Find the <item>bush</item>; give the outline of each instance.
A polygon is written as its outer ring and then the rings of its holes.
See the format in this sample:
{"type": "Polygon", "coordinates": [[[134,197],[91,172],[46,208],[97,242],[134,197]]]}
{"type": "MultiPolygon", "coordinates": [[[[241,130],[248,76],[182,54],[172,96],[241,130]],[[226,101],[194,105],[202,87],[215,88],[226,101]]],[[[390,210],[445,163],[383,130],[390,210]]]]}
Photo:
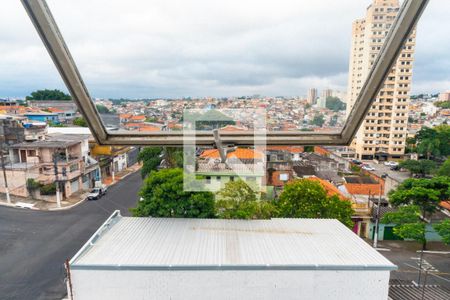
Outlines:
{"type": "Polygon", "coordinates": [[[54,183],[50,183],[52,184],[40,185],[40,194],[43,195],[55,195],[56,193],[56,184],[54,183]]]}
{"type": "Polygon", "coordinates": [[[34,190],[40,188],[40,183],[31,178],[29,178],[28,180],[27,178],[26,185],[27,189],[32,190],[34,190]]]}

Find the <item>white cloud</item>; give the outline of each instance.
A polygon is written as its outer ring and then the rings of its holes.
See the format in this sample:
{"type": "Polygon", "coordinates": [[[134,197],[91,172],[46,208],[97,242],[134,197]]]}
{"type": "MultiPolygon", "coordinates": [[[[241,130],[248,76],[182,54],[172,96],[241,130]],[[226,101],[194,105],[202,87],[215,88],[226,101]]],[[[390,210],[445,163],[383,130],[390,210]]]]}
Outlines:
{"type": "MultiPolygon", "coordinates": [[[[225,96],[255,93],[270,95],[303,95],[309,87],[346,89],[352,20],[363,17],[370,0],[347,0],[343,1],[321,0],[230,0],[226,1],[188,0],[47,0],[91,93],[94,97],[166,97],[189,96],[225,96]]],[[[0,96],[12,96],[25,95],[36,88],[62,88],[63,84],[19,1],[4,0],[0,16],[0,96]]],[[[422,92],[430,78],[442,83],[428,86],[440,87],[450,80],[448,70],[450,46],[445,37],[450,26],[445,26],[450,5],[447,1],[432,1],[419,27],[414,91],[422,92]]]]}

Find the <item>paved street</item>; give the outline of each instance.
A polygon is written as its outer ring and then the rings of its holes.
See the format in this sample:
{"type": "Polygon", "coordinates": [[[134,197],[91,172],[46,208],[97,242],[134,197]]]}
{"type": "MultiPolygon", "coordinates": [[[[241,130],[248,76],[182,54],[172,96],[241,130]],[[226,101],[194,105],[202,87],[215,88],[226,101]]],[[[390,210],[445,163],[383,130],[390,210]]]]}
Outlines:
{"type": "MultiPolygon", "coordinates": [[[[392,251],[380,251],[381,254],[397,265],[399,269],[391,273],[391,279],[411,282],[415,280],[416,284],[418,280],[418,272],[419,271],[409,266],[419,267],[419,261],[420,253],[416,252],[420,247],[415,242],[393,241],[383,241],[378,244],[382,248],[387,248],[392,251]]],[[[429,270],[431,274],[437,275],[445,279],[441,279],[431,275],[427,276],[427,284],[431,284],[440,285],[450,290],[450,254],[440,253],[425,253],[423,259],[424,257],[423,267],[429,270]]],[[[435,243],[430,243],[428,248],[433,250],[440,250],[446,252],[450,252],[450,247],[435,243]],[[437,245],[438,249],[434,246],[437,245]]]]}
{"type": "Polygon", "coordinates": [[[132,174],[108,189],[107,195],[96,201],[88,201],[68,211],[49,212],[25,210],[5,207],[0,207],[0,299],[62,299],[66,293],[64,278],[65,271],[63,265],[65,259],[72,257],[113,211],[119,209],[123,215],[129,215],[128,208],[133,207],[138,199],[137,193],[142,182],[139,172],[132,174]]]}
{"type": "Polygon", "coordinates": [[[396,181],[400,183],[409,178],[410,178],[410,173],[407,171],[396,171],[390,170],[390,167],[386,166],[385,166],[383,162],[379,163],[377,163],[373,161],[363,161],[363,162],[368,164],[374,168],[375,168],[375,171],[371,171],[374,173],[378,176],[380,176],[384,174],[388,174],[389,177],[396,181]]]}

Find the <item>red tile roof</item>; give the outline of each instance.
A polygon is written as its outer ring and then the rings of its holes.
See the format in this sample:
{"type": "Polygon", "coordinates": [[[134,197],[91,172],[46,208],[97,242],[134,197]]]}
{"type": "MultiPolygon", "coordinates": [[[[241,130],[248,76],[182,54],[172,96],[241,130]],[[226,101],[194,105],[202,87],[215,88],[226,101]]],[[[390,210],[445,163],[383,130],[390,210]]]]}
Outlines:
{"type": "Polygon", "coordinates": [[[312,181],[316,181],[320,183],[324,188],[327,192],[328,196],[331,196],[336,195],[342,200],[348,200],[348,198],[344,196],[338,188],[328,181],[322,179],[317,177],[309,177],[305,179],[312,181]]]}
{"type": "Polygon", "coordinates": [[[146,117],[142,115],[139,115],[135,116],[131,116],[131,117],[130,119],[134,121],[140,120],[138,121],[145,120],[146,118],[146,117]]]}
{"type": "Polygon", "coordinates": [[[450,200],[446,201],[442,201],[440,202],[440,206],[450,211],[450,200]]]}
{"type": "MultiPolygon", "coordinates": [[[[227,153],[227,158],[231,158],[235,157],[239,159],[261,159],[263,158],[263,154],[261,152],[250,149],[242,148],[238,148],[234,151],[230,152],[227,153]]],[[[216,149],[210,149],[203,151],[203,152],[200,156],[200,157],[205,158],[219,158],[220,156],[219,151],[216,149]]]]}

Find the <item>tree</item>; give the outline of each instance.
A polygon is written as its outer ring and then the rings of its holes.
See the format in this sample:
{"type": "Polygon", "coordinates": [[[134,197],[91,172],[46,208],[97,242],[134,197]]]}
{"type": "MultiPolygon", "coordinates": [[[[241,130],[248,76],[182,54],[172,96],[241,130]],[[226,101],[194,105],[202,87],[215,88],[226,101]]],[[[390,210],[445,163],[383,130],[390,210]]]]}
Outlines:
{"type": "Polygon", "coordinates": [[[337,97],[334,97],[330,96],[326,98],[326,107],[331,110],[336,112],[338,111],[345,110],[346,108],[346,104],[343,102],[337,97]]]}
{"type": "Polygon", "coordinates": [[[438,176],[445,176],[450,177],[450,158],[448,158],[441,166],[438,170],[437,173],[438,176]]]}
{"type": "Polygon", "coordinates": [[[77,117],[73,120],[73,124],[77,126],[84,127],[88,127],[88,125],[86,121],[83,117],[77,117]]]}
{"type": "Polygon", "coordinates": [[[183,150],[173,147],[164,147],[163,150],[163,159],[164,163],[163,163],[166,168],[179,168],[183,167],[183,150]]]}
{"type": "Polygon", "coordinates": [[[267,219],[275,214],[275,208],[272,203],[268,201],[258,200],[257,193],[253,187],[241,180],[229,181],[225,185],[217,194],[216,201],[216,215],[218,218],[229,219],[267,219]]]}
{"type": "Polygon", "coordinates": [[[31,93],[31,96],[27,96],[25,100],[71,100],[71,96],[61,91],[56,89],[54,90],[45,89],[43,90],[38,90],[31,93]]]}
{"type": "Polygon", "coordinates": [[[133,216],[144,217],[148,216],[155,217],[196,218],[214,218],[214,195],[209,192],[195,192],[183,190],[183,169],[165,169],[157,171],[152,171],[145,180],[142,188],[139,194],[144,199],[138,203],[137,207],[130,210],[133,214],[133,216]]]}
{"type": "Polygon", "coordinates": [[[162,148],[158,147],[145,147],[138,155],[138,160],[139,162],[143,162],[143,165],[141,169],[141,174],[142,178],[145,178],[152,171],[157,170],[157,169],[161,162],[162,158],[161,159],[162,148]]]}
{"type": "Polygon", "coordinates": [[[417,148],[416,148],[418,153],[424,155],[429,159],[433,156],[448,155],[450,154],[449,144],[450,142],[450,125],[442,125],[434,128],[422,127],[420,131],[416,134],[417,148]]]}
{"type": "Polygon", "coordinates": [[[224,188],[223,188],[217,193],[216,210],[216,214],[219,218],[226,219],[252,219],[256,215],[258,203],[255,191],[246,183],[240,179],[236,181],[230,181],[226,183],[224,188]]]}
{"type": "Polygon", "coordinates": [[[336,196],[329,197],[324,189],[319,182],[304,179],[300,179],[287,184],[281,194],[278,202],[276,203],[279,216],[289,218],[336,218],[348,227],[352,227],[353,223],[351,219],[353,212],[350,201],[341,200],[336,196]]]}
{"type": "Polygon", "coordinates": [[[422,176],[426,176],[424,175],[431,174],[436,168],[436,164],[434,161],[428,160],[404,160],[406,161],[402,161],[399,165],[400,167],[408,170],[413,174],[419,174],[422,176]]]}
{"type": "Polygon", "coordinates": [[[310,124],[313,125],[320,127],[322,127],[325,122],[324,117],[322,114],[316,114],[313,119],[314,120],[311,120],[310,124]]]}
{"type": "Polygon", "coordinates": [[[407,179],[394,190],[389,193],[389,202],[395,207],[407,205],[414,205],[419,208],[424,218],[429,217],[439,208],[440,201],[450,198],[450,177],[435,177],[431,179],[407,179]]]}
{"type": "Polygon", "coordinates": [[[437,137],[440,141],[440,152],[442,156],[450,156],[450,125],[446,124],[444,124],[434,127],[437,133],[437,137]]]}
{"type": "Polygon", "coordinates": [[[107,107],[103,105],[97,104],[96,106],[98,113],[103,114],[110,114],[111,112],[107,107]]]}
{"type": "Polygon", "coordinates": [[[418,206],[410,205],[401,207],[395,212],[389,212],[384,215],[381,222],[386,224],[391,223],[396,224],[393,230],[395,234],[404,239],[409,239],[417,241],[421,243],[424,250],[426,246],[426,224],[422,221],[421,216],[420,209],[418,206]]]}
{"type": "Polygon", "coordinates": [[[445,109],[450,109],[450,101],[438,101],[433,104],[437,107],[445,109]]]}
{"type": "Polygon", "coordinates": [[[442,238],[442,242],[443,242],[446,244],[450,244],[450,219],[447,219],[439,223],[433,225],[433,227],[442,238]]]}

